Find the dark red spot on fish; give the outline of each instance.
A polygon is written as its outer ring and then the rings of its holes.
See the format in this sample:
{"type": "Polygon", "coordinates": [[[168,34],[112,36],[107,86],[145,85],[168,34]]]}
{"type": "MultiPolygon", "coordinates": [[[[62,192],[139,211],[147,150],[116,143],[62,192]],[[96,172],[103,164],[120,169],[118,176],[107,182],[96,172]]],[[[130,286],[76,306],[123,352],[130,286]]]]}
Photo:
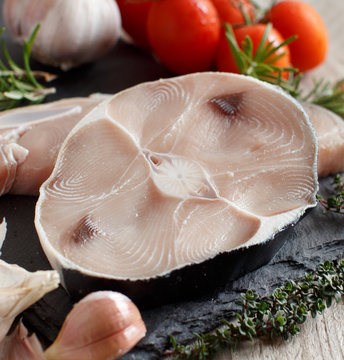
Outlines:
{"type": "Polygon", "coordinates": [[[215,111],[224,116],[229,117],[235,117],[240,111],[242,106],[243,100],[243,92],[239,92],[237,93],[222,95],[218,96],[211,99],[207,102],[213,107],[214,111],[215,111]]]}
{"type": "Polygon", "coordinates": [[[157,166],[160,165],[161,161],[158,157],[152,156],[150,156],[150,160],[151,160],[153,164],[157,166]]]}
{"type": "Polygon", "coordinates": [[[77,244],[81,244],[86,242],[89,240],[94,238],[98,236],[102,233],[100,229],[97,226],[92,219],[90,215],[87,215],[80,220],[72,234],[72,240],[77,244]]]}

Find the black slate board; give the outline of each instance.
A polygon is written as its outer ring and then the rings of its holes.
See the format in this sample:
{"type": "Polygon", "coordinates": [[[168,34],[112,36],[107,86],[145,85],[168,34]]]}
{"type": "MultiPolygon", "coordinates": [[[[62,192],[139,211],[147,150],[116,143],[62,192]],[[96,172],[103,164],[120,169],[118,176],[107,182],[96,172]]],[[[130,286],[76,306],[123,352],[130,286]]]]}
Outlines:
{"type": "MultiPolygon", "coordinates": [[[[224,285],[192,300],[170,304],[148,310],[142,310],[142,315],[148,330],[147,336],[128,354],[122,358],[127,360],[142,359],[159,359],[164,349],[170,346],[167,334],[173,334],[179,342],[186,342],[194,339],[193,332],[204,332],[212,329],[220,324],[221,319],[231,317],[235,308],[234,302],[242,291],[248,288],[258,291],[262,295],[268,294],[276,287],[280,286],[285,280],[298,278],[324,260],[340,258],[344,250],[344,218],[335,214],[324,214],[322,209],[318,206],[284,235],[279,245],[284,244],[282,248],[268,264],[234,281],[229,281],[224,285]]],[[[49,97],[49,101],[65,97],[88,95],[93,92],[114,93],[141,82],[172,76],[164,67],[156,63],[153,58],[133,46],[120,42],[112,52],[98,62],[65,73],[33,63],[33,67],[57,73],[59,78],[51,84],[56,87],[57,93],[49,97]]],[[[36,197],[14,196],[7,195],[0,198],[0,218],[6,217],[8,228],[7,237],[2,250],[2,258],[10,263],[16,263],[31,271],[50,268],[40,246],[33,222],[36,197]]],[[[23,313],[24,322],[29,329],[37,333],[44,345],[48,345],[56,336],[64,318],[72,306],[72,302],[63,289],[59,288],[46,296],[23,313]]],[[[9,43],[9,49],[15,60],[20,61],[21,48],[9,43]]],[[[330,187],[331,178],[321,180],[321,191],[330,187]]]]}

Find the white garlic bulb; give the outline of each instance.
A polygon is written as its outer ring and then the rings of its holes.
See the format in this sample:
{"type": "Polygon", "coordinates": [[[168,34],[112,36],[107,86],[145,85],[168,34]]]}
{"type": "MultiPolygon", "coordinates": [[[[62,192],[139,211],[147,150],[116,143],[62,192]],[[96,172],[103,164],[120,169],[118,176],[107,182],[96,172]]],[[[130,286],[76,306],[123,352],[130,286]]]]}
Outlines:
{"type": "Polygon", "coordinates": [[[121,31],[121,19],[119,10],[115,0],[51,0],[47,1],[37,0],[5,0],[3,7],[3,16],[6,27],[14,41],[21,43],[29,38],[37,24],[41,24],[33,46],[32,57],[45,64],[59,67],[64,70],[97,60],[112,48],[119,39],[121,31]]]}

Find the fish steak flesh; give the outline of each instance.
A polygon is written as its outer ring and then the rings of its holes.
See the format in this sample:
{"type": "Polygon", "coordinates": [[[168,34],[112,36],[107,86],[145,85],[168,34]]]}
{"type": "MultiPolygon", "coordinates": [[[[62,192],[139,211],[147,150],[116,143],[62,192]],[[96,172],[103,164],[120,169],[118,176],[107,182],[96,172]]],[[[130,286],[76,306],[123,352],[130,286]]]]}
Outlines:
{"type": "Polygon", "coordinates": [[[309,116],[312,124],[314,126],[318,139],[319,146],[318,163],[318,177],[324,177],[344,171],[344,119],[333,112],[316,104],[302,102],[302,105],[309,116]]]}
{"type": "MultiPolygon", "coordinates": [[[[315,206],[317,189],[317,138],[309,119],[302,107],[278,88],[245,76],[225,73],[205,72],[144,83],[118,93],[98,106],[74,127],[63,144],[52,174],[42,186],[36,208],[35,223],[41,244],[53,268],[59,271],[63,279],[65,269],[98,279],[106,279],[128,284],[147,283],[152,279],[169,278],[172,273],[230,252],[266,242],[290,224],[294,223],[310,208],[315,206]]],[[[128,295],[135,300],[135,291],[128,295]]]]}
{"type": "Polygon", "coordinates": [[[38,195],[39,188],[52,172],[57,156],[62,144],[70,130],[91,110],[103,100],[103,96],[95,94],[89,97],[68,98],[44,104],[28,106],[1,112],[0,117],[0,195],[8,193],[24,195],[38,195]]]}

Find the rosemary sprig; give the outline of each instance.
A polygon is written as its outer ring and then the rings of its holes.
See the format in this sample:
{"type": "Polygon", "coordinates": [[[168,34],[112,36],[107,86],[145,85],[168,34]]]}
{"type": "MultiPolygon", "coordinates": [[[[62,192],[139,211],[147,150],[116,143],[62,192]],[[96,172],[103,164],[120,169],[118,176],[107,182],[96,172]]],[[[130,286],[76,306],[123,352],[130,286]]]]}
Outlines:
{"type": "Polygon", "coordinates": [[[319,202],[326,210],[326,211],[333,212],[341,214],[344,214],[344,183],[341,174],[336,174],[333,179],[333,181],[335,193],[331,195],[325,199],[322,195],[318,194],[317,198],[319,202]]]}
{"type": "Polygon", "coordinates": [[[332,111],[341,116],[344,116],[344,79],[336,82],[332,85],[330,82],[326,82],[322,79],[318,81],[314,81],[314,88],[305,96],[301,99],[305,101],[310,101],[315,104],[319,105],[328,109],[332,111]]]}
{"type": "Polygon", "coordinates": [[[229,24],[225,24],[225,32],[233,57],[240,73],[246,75],[277,85],[278,85],[288,92],[295,90],[296,86],[299,82],[299,77],[293,77],[293,80],[283,78],[282,74],[286,72],[291,73],[295,73],[299,70],[291,67],[286,68],[273,65],[276,61],[284,55],[284,53],[277,55],[276,53],[279,49],[288,44],[296,39],[296,36],[291,37],[275,47],[272,42],[267,42],[268,35],[272,27],[272,23],[268,23],[262,38],[254,55],[253,52],[253,44],[250,37],[246,36],[242,44],[242,50],[239,46],[236,40],[232,26],[229,24]]]}
{"type": "Polygon", "coordinates": [[[171,335],[172,349],[165,352],[166,355],[173,355],[173,359],[211,359],[220,349],[228,347],[236,348],[240,342],[260,337],[272,339],[278,337],[285,339],[300,333],[299,325],[303,324],[310,314],[313,318],[318,314],[322,314],[326,308],[331,306],[334,298],[338,303],[344,294],[344,261],[337,260],[333,262],[327,261],[317,267],[316,272],[308,273],[299,281],[288,281],[282,287],[275,290],[272,295],[260,298],[258,294],[251,290],[241,294],[241,300],[237,303],[241,309],[235,314],[237,323],[224,321],[224,326],[210,333],[196,334],[196,342],[192,345],[182,345],[177,343],[171,335]]]}
{"type": "MultiPolygon", "coordinates": [[[[39,24],[34,30],[28,40],[23,43],[23,58],[24,68],[22,68],[15,63],[9,53],[5,41],[2,41],[2,52],[7,64],[0,60],[0,111],[9,109],[23,105],[41,103],[47,95],[55,92],[55,88],[46,88],[37,81],[37,78],[42,78],[46,81],[54,80],[56,76],[45,72],[37,71],[32,71],[30,65],[30,59],[33,43],[39,29],[39,24]]],[[[5,30],[3,27],[0,31],[1,36],[5,30]]]]}
{"type": "Polygon", "coordinates": [[[298,37],[294,36],[289,38],[279,45],[275,46],[271,43],[267,42],[268,35],[272,25],[268,23],[262,38],[255,54],[253,54],[253,46],[251,38],[247,36],[242,44],[242,50],[239,46],[236,40],[232,26],[229,24],[225,24],[225,33],[230,48],[237,66],[241,74],[247,75],[275,85],[279,86],[293,97],[299,100],[308,101],[321,106],[330,110],[341,116],[344,116],[344,79],[339,81],[332,85],[330,82],[326,82],[322,79],[313,81],[314,85],[312,90],[305,95],[301,89],[300,85],[303,75],[295,67],[285,68],[274,66],[273,63],[284,55],[283,53],[278,55],[275,54],[280,48],[294,41],[298,37]],[[287,79],[281,75],[288,73],[287,79]]]}

